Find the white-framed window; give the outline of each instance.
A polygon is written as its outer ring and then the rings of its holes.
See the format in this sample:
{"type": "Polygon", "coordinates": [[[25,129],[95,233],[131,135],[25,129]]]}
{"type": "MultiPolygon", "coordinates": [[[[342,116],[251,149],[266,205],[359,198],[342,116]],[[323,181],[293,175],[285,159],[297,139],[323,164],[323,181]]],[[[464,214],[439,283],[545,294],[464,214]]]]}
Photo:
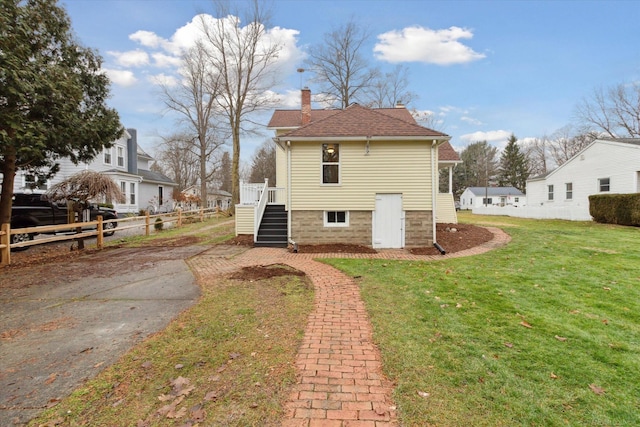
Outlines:
{"type": "Polygon", "coordinates": [[[120,146],[118,146],[117,149],[117,165],[120,167],[124,167],[124,148],[120,146]]]}
{"type": "Polygon", "coordinates": [[[112,164],[112,157],[111,148],[105,148],[104,151],[104,158],[103,156],[104,162],[105,164],[110,165],[112,164]]]}
{"type": "Polygon", "coordinates": [[[566,190],[566,199],[568,200],[572,200],[573,192],[573,188],[572,183],[567,183],[565,184],[566,190]]]}
{"type": "Polygon", "coordinates": [[[130,182],[130,192],[129,196],[130,200],[130,204],[135,205],[136,203],[136,184],[132,182],[131,184],[130,182]]]}
{"type": "Polygon", "coordinates": [[[158,186],[158,202],[159,206],[162,206],[163,204],[163,196],[164,190],[163,186],[158,186]]]}
{"type": "Polygon", "coordinates": [[[483,205],[492,205],[492,198],[483,198],[483,205]]]}
{"type": "Polygon", "coordinates": [[[322,184],[340,184],[340,165],[339,144],[322,144],[322,184]]]}
{"type": "Polygon", "coordinates": [[[125,181],[121,181],[120,184],[120,189],[124,196],[125,194],[126,196],[126,183],[125,181]]]}
{"type": "Polygon", "coordinates": [[[519,203],[519,197],[514,197],[514,201],[515,203],[519,203]]]}
{"type": "Polygon", "coordinates": [[[324,211],[324,227],[349,227],[349,211],[324,211]]]}
{"type": "Polygon", "coordinates": [[[598,178],[598,183],[599,191],[602,192],[609,192],[610,190],[610,178],[600,178],[599,180],[598,178]]]}
{"type": "Polygon", "coordinates": [[[553,201],[554,199],[554,185],[548,185],[548,199],[549,201],[553,201]]]}
{"type": "Polygon", "coordinates": [[[23,187],[28,189],[35,190],[48,190],[47,182],[39,179],[36,175],[31,174],[27,174],[23,176],[23,187]]]}

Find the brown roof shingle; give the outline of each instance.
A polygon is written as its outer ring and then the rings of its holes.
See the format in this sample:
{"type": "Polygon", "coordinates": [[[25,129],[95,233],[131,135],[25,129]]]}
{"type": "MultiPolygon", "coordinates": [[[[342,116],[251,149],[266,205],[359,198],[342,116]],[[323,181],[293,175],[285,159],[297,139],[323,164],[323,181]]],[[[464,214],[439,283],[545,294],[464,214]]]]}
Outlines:
{"type": "Polygon", "coordinates": [[[334,112],[314,121],[312,110],[312,122],[281,136],[294,137],[379,137],[447,137],[448,135],[416,124],[407,109],[384,109],[376,110],[363,107],[357,104],[353,104],[343,110],[329,110],[334,112]]]}

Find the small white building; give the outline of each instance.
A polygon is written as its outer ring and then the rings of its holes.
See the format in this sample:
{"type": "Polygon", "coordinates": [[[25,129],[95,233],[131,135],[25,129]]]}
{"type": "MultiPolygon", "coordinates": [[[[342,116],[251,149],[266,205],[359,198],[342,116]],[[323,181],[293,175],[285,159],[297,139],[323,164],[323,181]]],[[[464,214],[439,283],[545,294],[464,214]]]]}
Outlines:
{"type": "Polygon", "coordinates": [[[528,206],[540,212],[539,215],[530,217],[567,219],[572,220],[591,220],[588,196],[596,194],[620,194],[640,192],[640,138],[602,138],[594,141],[580,152],[553,171],[545,175],[532,178],[527,181],[528,206]]]}
{"type": "Polygon", "coordinates": [[[507,206],[518,207],[526,205],[527,199],[523,192],[514,187],[467,187],[460,197],[460,209],[465,210],[470,210],[485,206],[492,206],[505,207],[507,206]]]}
{"type": "MultiPolygon", "coordinates": [[[[219,208],[222,210],[228,210],[231,206],[231,202],[232,194],[226,191],[215,189],[207,189],[207,199],[205,208],[219,208]]],[[[193,185],[182,191],[185,200],[181,203],[183,208],[188,209],[196,209],[200,207],[200,185],[193,185]]]]}

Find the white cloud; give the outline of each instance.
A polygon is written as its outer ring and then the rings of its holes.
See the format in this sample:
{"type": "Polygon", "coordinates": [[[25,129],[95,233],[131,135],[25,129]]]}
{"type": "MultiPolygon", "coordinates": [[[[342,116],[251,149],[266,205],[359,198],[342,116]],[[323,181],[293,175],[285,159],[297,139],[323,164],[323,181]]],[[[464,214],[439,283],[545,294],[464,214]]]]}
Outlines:
{"type": "Polygon", "coordinates": [[[468,134],[463,135],[459,137],[462,140],[471,143],[485,140],[489,143],[497,143],[504,144],[511,134],[511,131],[501,130],[495,130],[493,131],[486,131],[488,132],[479,131],[468,134]]]}
{"type": "Polygon", "coordinates": [[[127,67],[139,67],[143,66],[148,65],[149,61],[149,55],[145,51],[138,49],[130,51],[124,52],[112,51],[106,52],[110,55],[116,58],[116,63],[122,66],[127,67]]]}
{"type": "Polygon", "coordinates": [[[173,87],[179,85],[179,80],[174,76],[169,75],[162,73],[150,76],[146,79],[151,83],[155,85],[159,85],[169,87],[173,87]]]}
{"type": "Polygon", "coordinates": [[[374,50],[376,58],[392,63],[405,62],[420,62],[441,65],[450,65],[470,62],[484,58],[484,54],[478,53],[458,40],[463,39],[470,39],[474,36],[470,30],[453,26],[447,29],[435,30],[418,26],[411,26],[398,31],[394,30],[378,35],[379,42],[375,45],[374,50]]]}
{"type": "Polygon", "coordinates": [[[103,68],[103,70],[107,75],[113,84],[125,87],[130,87],[136,84],[138,81],[133,72],[126,70],[117,70],[113,69],[103,68]]]}
{"type": "Polygon", "coordinates": [[[153,48],[158,48],[162,43],[163,39],[152,32],[140,30],[130,35],[129,38],[131,40],[137,42],[143,46],[153,48]]]}
{"type": "Polygon", "coordinates": [[[460,116],[460,120],[470,124],[472,125],[479,126],[484,124],[479,120],[471,117],[466,116],[462,116],[461,118],[460,116]]]}
{"type": "Polygon", "coordinates": [[[164,68],[179,67],[182,63],[181,58],[157,52],[151,55],[154,61],[154,65],[160,68],[164,68]]]}

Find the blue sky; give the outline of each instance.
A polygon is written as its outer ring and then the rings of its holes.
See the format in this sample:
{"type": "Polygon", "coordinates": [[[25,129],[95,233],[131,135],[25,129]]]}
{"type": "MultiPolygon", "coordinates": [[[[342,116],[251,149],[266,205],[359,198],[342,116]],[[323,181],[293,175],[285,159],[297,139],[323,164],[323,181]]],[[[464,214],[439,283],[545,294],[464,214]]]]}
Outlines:
{"type": "MultiPolygon", "coordinates": [[[[640,1],[513,1],[273,0],[270,33],[284,44],[281,84],[273,90],[282,96],[281,108],[296,108],[299,104],[300,74],[295,70],[302,66],[310,47],[322,41],[323,34],[352,18],[374,35],[364,52],[373,64],[388,72],[398,64],[409,66],[410,89],[420,97],[413,105],[417,110],[433,112],[440,122],[438,129],[452,136],[451,142],[458,151],[470,143],[485,139],[500,149],[512,132],[521,140],[548,135],[573,121],[576,104],[597,89],[640,80],[640,1]]],[[[152,154],[163,135],[169,135],[175,128],[173,118],[163,114],[163,105],[155,82],[175,75],[180,49],[190,44],[195,36],[194,17],[201,13],[214,13],[211,0],[60,0],[71,17],[74,31],[83,45],[97,49],[104,59],[103,67],[112,79],[112,97],[108,103],[119,111],[123,126],[137,128],[141,145],[152,154]]],[[[263,128],[264,136],[243,139],[242,158],[248,163],[257,145],[273,135],[263,128]]],[[[266,125],[270,114],[256,118],[266,125]]]]}

